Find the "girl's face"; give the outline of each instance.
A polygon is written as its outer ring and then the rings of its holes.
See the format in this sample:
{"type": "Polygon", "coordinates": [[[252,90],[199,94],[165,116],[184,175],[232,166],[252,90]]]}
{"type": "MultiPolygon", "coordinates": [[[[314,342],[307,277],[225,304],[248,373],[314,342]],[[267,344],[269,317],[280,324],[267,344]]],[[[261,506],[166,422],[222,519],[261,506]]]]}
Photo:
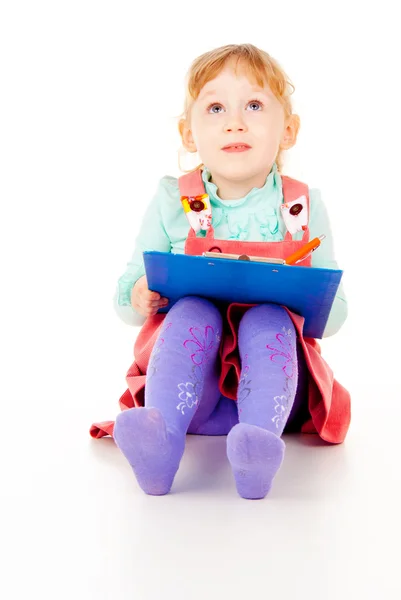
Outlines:
{"type": "Polygon", "coordinates": [[[202,161],[210,170],[212,174],[224,179],[234,181],[242,181],[255,179],[263,172],[267,176],[275,160],[280,146],[287,148],[295,142],[288,144],[288,138],[291,138],[291,126],[287,126],[283,107],[267,85],[262,88],[248,79],[245,73],[236,74],[232,67],[226,66],[216,78],[206,83],[190,110],[188,127],[184,129],[183,138],[184,146],[191,152],[197,151],[202,161]]]}

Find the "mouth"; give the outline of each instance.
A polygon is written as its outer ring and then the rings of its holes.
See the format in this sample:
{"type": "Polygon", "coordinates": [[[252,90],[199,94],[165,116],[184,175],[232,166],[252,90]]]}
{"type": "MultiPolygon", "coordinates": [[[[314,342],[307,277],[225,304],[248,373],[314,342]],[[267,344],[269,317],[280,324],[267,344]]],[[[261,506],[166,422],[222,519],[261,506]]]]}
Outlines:
{"type": "Polygon", "coordinates": [[[227,145],[222,148],[223,151],[228,152],[243,152],[251,149],[251,148],[248,144],[240,143],[233,143],[227,145]]]}

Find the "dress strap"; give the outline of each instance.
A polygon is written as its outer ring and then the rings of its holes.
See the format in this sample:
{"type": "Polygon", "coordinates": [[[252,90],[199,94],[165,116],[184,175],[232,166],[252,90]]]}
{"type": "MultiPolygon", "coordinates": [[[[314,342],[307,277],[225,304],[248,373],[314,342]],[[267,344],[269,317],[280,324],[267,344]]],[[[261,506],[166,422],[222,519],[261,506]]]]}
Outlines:
{"type": "Polygon", "coordinates": [[[180,199],[191,227],[195,234],[200,231],[207,231],[211,228],[212,218],[211,206],[208,194],[205,193],[205,186],[202,177],[202,172],[200,168],[190,173],[185,174],[178,179],[180,194],[180,199]]]}
{"type": "Polygon", "coordinates": [[[281,206],[281,211],[287,230],[285,237],[286,242],[292,240],[293,234],[297,231],[304,231],[302,241],[306,242],[309,241],[309,226],[310,204],[309,189],[308,185],[299,181],[286,176],[281,176],[283,195],[283,203],[281,206]]]}
{"type": "Polygon", "coordinates": [[[201,195],[205,193],[205,188],[204,183],[202,179],[202,172],[200,168],[196,170],[191,172],[183,175],[178,179],[180,194],[182,196],[194,196],[201,195]]]}

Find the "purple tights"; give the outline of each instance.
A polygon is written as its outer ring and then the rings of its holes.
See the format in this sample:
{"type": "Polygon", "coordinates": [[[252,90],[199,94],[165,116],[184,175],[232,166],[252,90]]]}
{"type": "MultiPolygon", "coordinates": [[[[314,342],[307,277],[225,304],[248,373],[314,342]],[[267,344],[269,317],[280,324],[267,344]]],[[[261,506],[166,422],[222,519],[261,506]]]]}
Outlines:
{"type": "Polygon", "coordinates": [[[238,493],[245,498],[263,498],[269,491],[274,477],[283,461],[285,445],[281,437],[284,429],[289,430],[298,428],[305,416],[306,369],[301,360],[302,356],[293,324],[285,309],[275,305],[261,305],[248,310],[241,321],[238,334],[238,342],[242,368],[238,391],[237,403],[221,395],[218,387],[219,373],[219,349],[223,326],[221,313],[213,303],[197,297],[186,297],[175,304],[167,315],[149,361],[145,391],[145,407],[126,410],[117,415],[114,431],[114,440],[129,462],[142,489],[148,494],[163,495],[170,491],[184,451],[186,434],[227,435],[227,454],[233,471],[238,493]]]}

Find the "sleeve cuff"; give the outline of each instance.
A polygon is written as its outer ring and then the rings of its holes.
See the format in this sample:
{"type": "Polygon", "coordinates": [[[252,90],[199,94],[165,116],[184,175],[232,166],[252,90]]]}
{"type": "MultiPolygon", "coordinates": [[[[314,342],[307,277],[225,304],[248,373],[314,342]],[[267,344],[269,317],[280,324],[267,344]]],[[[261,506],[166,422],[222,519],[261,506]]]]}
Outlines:
{"type": "Polygon", "coordinates": [[[144,267],[140,267],[134,275],[128,274],[123,275],[118,281],[117,287],[116,298],[116,302],[118,306],[123,307],[131,307],[131,293],[133,288],[135,284],[139,278],[145,275],[145,271],[144,267]]]}
{"type": "Polygon", "coordinates": [[[135,326],[142,326],[146,319],[141,315],[135,311],[131,304],[127,305],[122,305],[118,303],[119,292],[117,287],[113,300],[113,306],[115,311],[117,315],[121,321],[128,325],[135,326]]]}

